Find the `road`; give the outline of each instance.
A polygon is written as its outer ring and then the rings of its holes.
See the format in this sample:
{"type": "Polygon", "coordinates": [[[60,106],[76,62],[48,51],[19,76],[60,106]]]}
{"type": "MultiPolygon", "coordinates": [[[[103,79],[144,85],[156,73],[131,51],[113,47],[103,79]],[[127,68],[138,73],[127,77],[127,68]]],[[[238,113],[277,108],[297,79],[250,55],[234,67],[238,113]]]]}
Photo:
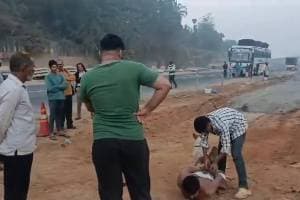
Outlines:
{"type": "MultiPolygon", "coordinates": [[[[211,71],[206,71],[200,72],[196,74],[185,74],[179,75],[179,73],[176,77],[176,80],[178,84],[178,91],[187,90],[203,89],[209,85],[214,84],[221,84],[223,80],[223,74],[222,70],[213,70],[211,71]]],[[[34,108],[34,111],[38,113],[39,111],[40,106],[41,102],[45,102],[47,104],[48,99],[47,101],[46,89],[44,84],[36,84],[32,85],[29,85],[28,87],[30,98],[34,108]]],[[[285,66],[280,63],[276,65],[274,64],[272,68],[271,76],[285,71],[285,66]]],[[[142,87],[141,90],[141,97],[142,99],[152,94],[153,90],[149,88],[142,87]]],[[[73,102],[75,103],[76,99],[75,97],[73,102]]]]}
{"type": "MultiPolygon", "coordinates": [[[[196,75],[197,74],[186,75],[180,75],[176,76],[176,80],[178,84],[178,90],[182,91],[183,90],[192,90],[204,88],[209,85],[212,84],[220,83],[221,85],[222,79],[222,74],[221,72],[217,72],[213,71],[215,72],[203,73],[196,75]]],[[[30,98],[33,106],[34,107],[34,111],[38,113],[40,108],[41,103],[44,102],[47,104],[47,98],[46,89],[44,84],[36,84],[34,85],[28,85],[28,89],[30,98]]],[[[141,98],[143,98],[147,97],[152,94],[153,90],[150,88],[142,87],[141,90],[141,98]]],[[[73,98],[74,104],[77,98],[73,98]]]]}

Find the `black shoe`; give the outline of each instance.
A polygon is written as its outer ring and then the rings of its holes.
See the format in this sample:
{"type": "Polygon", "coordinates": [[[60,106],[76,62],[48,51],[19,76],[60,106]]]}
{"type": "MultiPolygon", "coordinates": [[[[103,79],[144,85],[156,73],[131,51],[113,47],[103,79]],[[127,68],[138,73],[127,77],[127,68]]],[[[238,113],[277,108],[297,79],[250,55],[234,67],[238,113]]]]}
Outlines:
{"type": "Polygon", "coordinates": [[[72,127],[68,127],[67,129],[76,129],[76,127],[74,126],[70,126],[72,127]]]}

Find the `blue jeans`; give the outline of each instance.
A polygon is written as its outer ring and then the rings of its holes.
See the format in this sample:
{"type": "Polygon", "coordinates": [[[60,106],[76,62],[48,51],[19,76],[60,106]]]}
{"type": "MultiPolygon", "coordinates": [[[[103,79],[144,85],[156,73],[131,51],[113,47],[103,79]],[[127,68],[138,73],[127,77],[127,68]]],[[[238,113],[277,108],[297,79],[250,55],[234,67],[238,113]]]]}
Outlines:
{"type": "Polygon", "coordinates": [[[57,132],[58,130],[59,132],[62,128],[62,122],[64,115],[62,114],[64,109],[64,100],[51,100],[49,101],[50,113],[50,119],[49,124],[50,134],[53,134],[54,132],[54,121],[55,123],[57,132]]]}
{"type": "MultiPolygon", "coordinates": [[[[238,175],[239,181],[239,187],[242,188],[248,188],[247,177],[246,169],[245,164],[242,153],[243,145],[245,141],[246,133],[241,136],[231,141],[231,152],[235,166],[238,175]]],[[[218,164],[219,170],[223,171],[225,174],[226,164],[226,156],[225,159],[221,160],[218,164]]],[[[222,147],[221,143],[219,143],[219,153],[222,147]]]]}

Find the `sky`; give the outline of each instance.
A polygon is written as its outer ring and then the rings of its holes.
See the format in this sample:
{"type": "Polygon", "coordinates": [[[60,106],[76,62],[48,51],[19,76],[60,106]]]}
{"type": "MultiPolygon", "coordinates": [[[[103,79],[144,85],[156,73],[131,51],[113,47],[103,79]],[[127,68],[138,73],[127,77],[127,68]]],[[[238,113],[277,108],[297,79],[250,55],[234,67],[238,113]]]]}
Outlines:
{"type": "Polygon", "coordinates": [[[272,57],[300,56],[300,0],[177,0],[188,8],[188,16],[183,19],[183,24],[192,24],[191,22],[194,17],[198,19],[202,16],[208,13],[212,13],[218,31],[224,33],[227,39],[231,39],[238,40],[242,38],[249,38],[269,43],[272,51],[272,57]]]}

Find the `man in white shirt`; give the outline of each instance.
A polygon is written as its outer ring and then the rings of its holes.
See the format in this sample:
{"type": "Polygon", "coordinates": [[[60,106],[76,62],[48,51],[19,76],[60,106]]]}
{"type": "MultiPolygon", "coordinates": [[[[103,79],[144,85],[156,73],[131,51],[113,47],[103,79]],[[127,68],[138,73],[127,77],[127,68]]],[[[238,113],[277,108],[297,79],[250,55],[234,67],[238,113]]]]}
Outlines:
{"type": "Polygon", "coordinates": [[[0,159],[4,164],[4,200],[26,200],[30,181],[31,167],[33,159],[33,152],[36,147],[36,129],[33,110],[30,102],[28,93],[24,83],[31,80],[34,72],[34,63],[26,53],[15,53],[10,60],[10,69],[11,73],[5,81],[0,86],[0,159]]]}
{"type": "Polygon", "coordinates": [[[175,80],[176,66],[171,60],[168,67],[169,76],[169,80],[172,86],[174,83],[175,88],[177,88],[177,84],[175,80]]]}

